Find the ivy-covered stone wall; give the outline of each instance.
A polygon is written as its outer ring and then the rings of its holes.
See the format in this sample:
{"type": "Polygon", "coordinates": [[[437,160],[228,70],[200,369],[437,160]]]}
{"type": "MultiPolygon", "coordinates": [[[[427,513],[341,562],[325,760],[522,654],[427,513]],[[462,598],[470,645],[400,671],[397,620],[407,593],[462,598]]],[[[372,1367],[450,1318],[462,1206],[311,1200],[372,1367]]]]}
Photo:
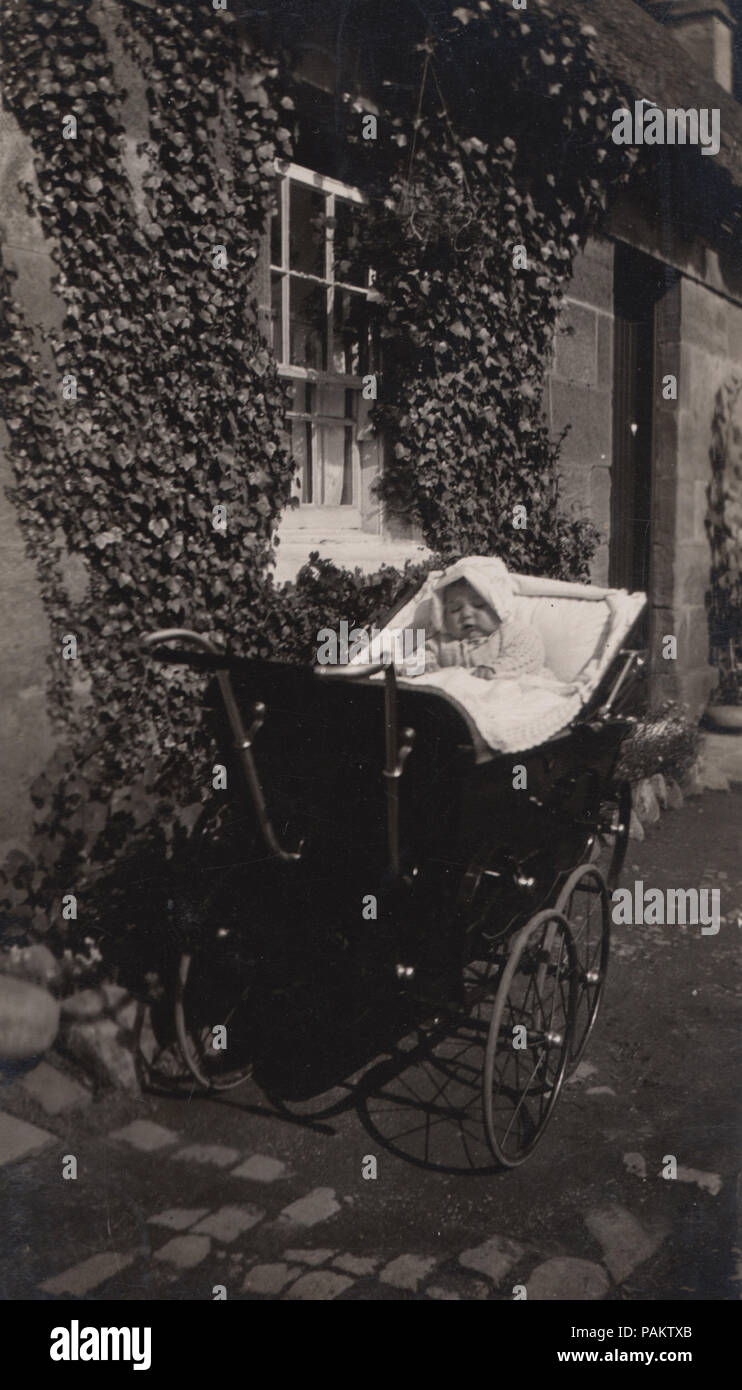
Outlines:
{"type": "MultiPolygon", "coordinates": [[[[48,708],[62,751],[31,788],[36,818],[32,850],[6,872],[12,913],[41,924],[57,911],[55,893],[91,865],[115,865],[130,832],[155,827],[166,848],[192,821],[183,806],[210,800],[208,752],[199,725],[204,680],[181,672],[153,675],[141,658],[140,634],[156,627],[184,624],[246,652],[309,660],[317,629],[341,618],[369,621],[404,582],[394,573],[364,582],[316,565],[284,591],[271,583],[272,535],[290,493],[292,466],[283,429],[287,398],[259,324],[254,272],[271,202],[275,160],[293,149],[292,65],[301,23],[263,44],[228,12],[204,4],[61,2],[52,8],[10,0],[5,27],[4,102],[22,164],[34,163],[24,179],[24,211],[43,244],[36,276],[31,244],[3,248],[0,412],[6,424],[12,500],[48,623],[48,708]]],[[[437,5],[434,24],[415,5],[397,7],[382,35],[365,7],[355,9],[355,52],[368,55],[362,79],[379,112],[377,138],[364,142],[352,92],[337,120],[354,176],[369,198],[348,254],[372,259],[377,275],[377,325],[384,351],[375,418],[387,444],[385,503],[421,523],[426,542],[441,555],[497,551],[515,568],[575,578],[585,574],[598,537],[559,502],[557,445],[544,418],[544,386],[556,321],[576,253],[631,167],[632,154],[607,140],[616,93],[591,60],[590,34],[543,11],[527,16],[503,3],[464,8],[437,5]],[[508,92],[493,92],[488,72],[509,72],[508,92]]]]}

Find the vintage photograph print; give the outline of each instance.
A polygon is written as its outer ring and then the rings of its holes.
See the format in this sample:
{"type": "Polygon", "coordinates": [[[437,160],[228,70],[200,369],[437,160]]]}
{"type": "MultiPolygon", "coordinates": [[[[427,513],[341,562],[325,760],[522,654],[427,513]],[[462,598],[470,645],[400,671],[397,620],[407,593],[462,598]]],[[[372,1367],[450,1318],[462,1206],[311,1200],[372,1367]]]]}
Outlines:
{"type": "MultiPolygon", "coordinates": [[[[158,1373],[157,1305],[190,1303],[215,1357],[212,1302],[480,1302],[564,1305],[548,1362],[690,1363],[700,1305],[734,1303],[742,1292],[735,1196],[739,1164],[742,853],[742,0],[0,0],[0,1300],[52,1313],[41,1342],[47,1374],[87,1360],[158,1373]]],[[[541,1313],[501,1311],[525,1320],[536,1354],[541,1313]]]]}

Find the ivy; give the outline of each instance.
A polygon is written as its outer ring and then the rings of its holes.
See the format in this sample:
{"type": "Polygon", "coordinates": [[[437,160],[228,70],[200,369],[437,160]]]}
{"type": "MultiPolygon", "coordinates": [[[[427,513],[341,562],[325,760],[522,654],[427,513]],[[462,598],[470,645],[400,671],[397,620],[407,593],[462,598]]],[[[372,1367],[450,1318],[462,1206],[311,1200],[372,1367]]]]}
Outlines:
{"type": "MultiPolygon", "coordinates": [[[[95,916],[113,939],[145,920],[166,921],[178,878],[206,859],[223,815],[211,798],[209,730],[201,719],[203,677],[144,666],[138,645],[145,630],[183,624],[245,654],[310,660],[319,627],[341,621],[372,623],[423,570],[352,574],[313,557],[293,584],[276,587],[270,575],[276,524],[290,497],[293,469],[284,434],[287,396],[259,324],[255,282],[260,240],[272,205],[275,158],[291,156],[293,115],[289,60],[250,41],[229,14],[202,3],[131,1],[109,13],[89,0],[42,9],[25,0],[8,0],[4,21],[4,99],[33,146],[37,188],[27,187],[28,206],[54,244],[62,328],[45,330],[25,322],[8,269],[0,271],[0,411],[9,427],[16,511],[37,570],[53,636],[49,693],[61,749],[34,785],[35,829],[29,850],[12,855],[0,874],[0,901],[16,931],[44,930],[59,894],[73,888],[84,898],[84,936],[95,916]],[[119,46],[146,86],[148,136],[132,151],[113,51],[119,46]],[[84,562],[88,592],[75,596],[67,585],[68,557],[84,562]],[[78,659],[61,660],[62,637],[76,635],[78,659]],[[215,505],[227,505],[226,533],[212,526],[215,505]],[[78,138],[62,139],[62,122],[74,114],[78,138]]],[[[630,167],[635,152],[611,145],[609,112],[621,99],[594,68],[589,33],[551,13],[543,0],[525,16],[503,0],[464,7],[421,0],[394,8],[380,37],[375,13],[358,12],[386,53],[376,91],[380,139],[365,143],[347,129],[368,203],[343,254],[372,263],[377,275],[376,317],[385,352],[375,422],[389,443],[381,493],[389,508],[417,519],[437,556],[495,551],[513,568],[572,578],[584,575],[597,537],[592,527],[559,507],[558,444],[549,438],[542,411],[544,381],[555,324],[576,253],[630,167]],[[511,525],[515,505],[527,506],[526,530],[511,525]],[[485,78],[504,70],[513,77],[506,88],[485,78]],[[516,245],[527,250],[528,269],[514,266],[516,245]]]]}
{"type": "Polygon", "coordinates": [[[12,5],[4,28],[6,100],[32,144],[39,193],[28,187],[29,207],[53,242],[59,270],[54,287],[65,308],[61,330],[45,335],[54,360],[50,374],[3,281],[6,316],[1,407],[11,433],[16,482],[14,496],[30,553],[36,557],[53,635],[51,701],[53,713],[74,745],[91,717],[79,693],[89,681],[97,719],[123,729],[117,771],[130,773],[175,743],[174,728],[193,727],[194,681],[180,677],[168,682],[169,718],[162,719],[162,689],[145,681],[138,643],[145,630],[182,623],[222,639],[257,625],[276,520],[289,498],[293,467],[284,442],[285,392],[258,326],[253,275],[272,190],[274,159],[290,153],[290,101],[277,92],[278,62],[234,42],[234,30],[208,7],[180,4],[158,7],[129,5],[118,31],[148,83],[150,139],[138,148],[143,202],[138,209],[127,163],[121,104],[105,38],[85,3],[42,12],[27,4],[12,5]],[[75,603],[66,592],[62,563],[65,551],[86,561],[90,589],[75,603]],[[70,632],[78,638],[78,661],[60,661],[61,638],[70,632]],[[227,533],[213,529],[213,507],[227,506],[227,533]],[[61,139],[63,117],[77,118],[77,139],[61,139]],[[216,246],[226,247],[227,267],[215,265],[216,246]],[[74,380],[75,399],[65,399],[61,384],[74,380]]]}
{"type": "Polygon", "coordinates": [[[498,553],[514,569],[567,578],[585,577],[598,539],[593,526],[559,508],[559,441],[551,440],[544,416],[544,388],[556,323],[577,250],[598,224],[609,195],[627,176],[636,154],[611,144],[609,113],[621,99],[594,69],[588,32],[560,17],[557,24],[545,5],[527,17],[507,4],[482,4],[435,12],[412,57],[418,98],[412,100],[403,70],[389,74],[376,96],[386,110],[380,125],[388,134],[368,160],[369,206],[356,221],[356,252],[375,266],[384,370],[375,421],[388,443],[388,463],[379,489],[389,509],[417,519],[430,546],[443,554],[498,553]],[[501,93],[483,74],[508,72],[508,88],[501,93]],[[527,527],[513,526],[514,507],[526,506],[527,527]]]}

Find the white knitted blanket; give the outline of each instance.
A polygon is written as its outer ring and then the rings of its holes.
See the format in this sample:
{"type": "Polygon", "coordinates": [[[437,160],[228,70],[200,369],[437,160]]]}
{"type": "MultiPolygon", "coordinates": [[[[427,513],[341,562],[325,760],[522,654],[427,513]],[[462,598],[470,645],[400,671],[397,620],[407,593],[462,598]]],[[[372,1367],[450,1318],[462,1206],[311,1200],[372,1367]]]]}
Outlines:
{"type": "Polygon", "coordinates": [[[464,668],[453,667],[411,679],[400,678],[400,685],[417,688],[428,687],[438,690],[459,710],[469,725],[479,758],[490,750],[510,752],[523,751],[536,746],[569,724],[584,703],[583,686],[579,681],[564,683],[547,672],[513,678],[501,677],[491,680],[477,678],[464,668]]]}
{"type": "MultiPolygon", "coordinates": [[[[568,726],[591,696],[616,655],[646,601],[646,595],[528,576],[508,575],[512,590],[520,606],[520,618],[527,618],[531,600],[546,603],[547,627],[541,629],[548,650],[575,641],[575,617],[578,630],[588,630],[586,603],[593,610],[599,605],[595,643],[577,658],[578,671],[571,680],[558,679],[548,667],[539,674],[484,680],[457,666],[426,674],[406,675],[404,661],[396,665],[400,685],[412,689],[433,688],[458,709],[468,723],[479,761],[490,759],[493,752],[521,752],[533,748],[568,726]]],[[[383,658],[385,633],[411,627],[417,630],[443,571],[430,574],[421,589],[390,619],[388,627],[371,645],[363,660],[369,662],[383,658]]],[[[474,563],[483,569],[491,562],[493,581],[500,578],[502,563],[477,557],[474,563]]]]}

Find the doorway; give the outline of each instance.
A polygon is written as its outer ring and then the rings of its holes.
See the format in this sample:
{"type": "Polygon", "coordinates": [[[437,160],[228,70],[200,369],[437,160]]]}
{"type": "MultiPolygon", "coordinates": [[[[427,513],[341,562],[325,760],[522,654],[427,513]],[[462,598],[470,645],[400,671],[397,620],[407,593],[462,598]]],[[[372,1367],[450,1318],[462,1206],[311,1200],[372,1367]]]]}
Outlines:
{"type": "Polygon", "coordinates": [[[614,335],[613,456],[611,496],[611,533],[609,563],[610,586],[651,593],[653,419],[657,388],[655,364],[655,321],[657,304],[674,282],[676,273],[662,263],[619,241],[615,248],[614,271],[614,335]]]}

